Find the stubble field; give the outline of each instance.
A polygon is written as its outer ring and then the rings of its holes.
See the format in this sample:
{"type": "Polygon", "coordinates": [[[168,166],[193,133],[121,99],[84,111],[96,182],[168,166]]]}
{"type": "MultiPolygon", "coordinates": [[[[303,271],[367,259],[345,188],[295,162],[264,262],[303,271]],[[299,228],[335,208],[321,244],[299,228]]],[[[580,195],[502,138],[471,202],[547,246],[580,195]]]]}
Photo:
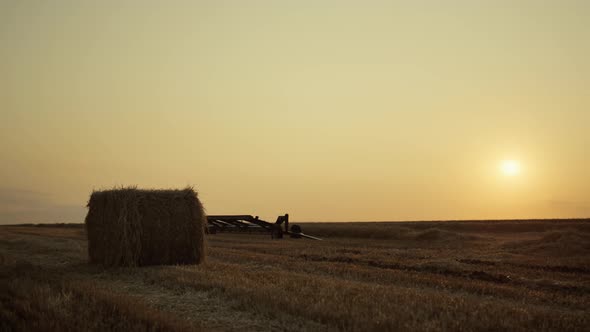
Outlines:
{"type": "Polygon", "coordinates": [[[492,330],[505,331],[590,331],[590,220],[534,221],[383,223],[319,223],[301,224],[305,233],[322,237],[324,241],[297,239],[271,240],[268,235],[220,234],[208,235],[208,262],[198,266],[165,266],[107,269],[87,264],[86,238],[83,226],[0,226],[0,331],[90,330],[163,331],[268,331],[272,330],[299,331],[382,331],[386,330],[427,331],[451,330],[456,331],[492,330]]]}

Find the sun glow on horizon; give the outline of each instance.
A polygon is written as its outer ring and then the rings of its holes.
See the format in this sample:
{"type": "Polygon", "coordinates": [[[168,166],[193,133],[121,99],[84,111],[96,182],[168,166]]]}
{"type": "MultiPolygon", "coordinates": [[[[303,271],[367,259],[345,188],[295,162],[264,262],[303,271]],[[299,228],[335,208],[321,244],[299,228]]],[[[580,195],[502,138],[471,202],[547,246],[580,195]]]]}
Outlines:
{"type": "Polygon", "coordinates": [[[501,162],[500,167],[501,170],[504,175],[509,176],[514,176],[518,175],[521,171],[521,166],[519,161],[515,160],[505,160],[501,162]]]}

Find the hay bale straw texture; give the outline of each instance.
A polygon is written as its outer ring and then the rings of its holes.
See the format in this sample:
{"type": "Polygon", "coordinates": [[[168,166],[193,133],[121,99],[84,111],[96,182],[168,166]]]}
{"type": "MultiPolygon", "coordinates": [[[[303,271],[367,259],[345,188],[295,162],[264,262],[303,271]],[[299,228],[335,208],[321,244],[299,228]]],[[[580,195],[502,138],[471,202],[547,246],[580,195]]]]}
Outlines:
{"type": "Polygon", "coordinates": [[[204,229],[207,225],[205,213],[195,191],[191,188],[180,190],[142,190],[134,188],[123,188],[119,189],[92,192],[88,205],[89,210],[85,222],[88,239],[89,262],[102,264],[106,266],[135,266],[177,264],[199,264],[205,259],[205,242],[204,229]]]}

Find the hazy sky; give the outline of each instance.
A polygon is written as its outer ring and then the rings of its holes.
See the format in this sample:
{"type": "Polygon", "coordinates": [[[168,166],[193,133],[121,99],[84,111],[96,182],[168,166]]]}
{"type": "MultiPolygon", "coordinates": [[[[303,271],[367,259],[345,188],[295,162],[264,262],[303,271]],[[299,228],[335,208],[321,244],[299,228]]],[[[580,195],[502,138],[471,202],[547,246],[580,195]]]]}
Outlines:
{"type": "Polygon", "coordinates": [[[288,211],[293,219],[322,221],[590,217],[590,1],[278,1],[44,1],[0,0],[0,223],[82,221],[86,211],[84,206],[92,190],[122,185],[161,188],[195,186],[209,214],[254,214],[271,220],[288,211]],[[501,172],[499,164],[508,159],[520,162],[520,173],[511,177],[501,172]]]}

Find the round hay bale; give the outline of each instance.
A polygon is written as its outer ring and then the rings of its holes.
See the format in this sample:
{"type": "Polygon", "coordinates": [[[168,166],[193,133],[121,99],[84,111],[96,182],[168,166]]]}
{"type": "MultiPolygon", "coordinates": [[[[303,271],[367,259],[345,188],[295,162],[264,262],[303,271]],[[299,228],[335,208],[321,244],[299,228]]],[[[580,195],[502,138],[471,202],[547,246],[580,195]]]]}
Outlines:
{"type": "Polygon", "coordinates": [[[107,266],[134,266],[176,264],[199,264],[205,259],[205,228],[207,224],[203,207],[192,187],[181,190],[142,190],[134,188],[122,188],[110,190],[93,192],[88,203],[89,210],[85,222],[88,239],[89,261],[107,266]]]}

